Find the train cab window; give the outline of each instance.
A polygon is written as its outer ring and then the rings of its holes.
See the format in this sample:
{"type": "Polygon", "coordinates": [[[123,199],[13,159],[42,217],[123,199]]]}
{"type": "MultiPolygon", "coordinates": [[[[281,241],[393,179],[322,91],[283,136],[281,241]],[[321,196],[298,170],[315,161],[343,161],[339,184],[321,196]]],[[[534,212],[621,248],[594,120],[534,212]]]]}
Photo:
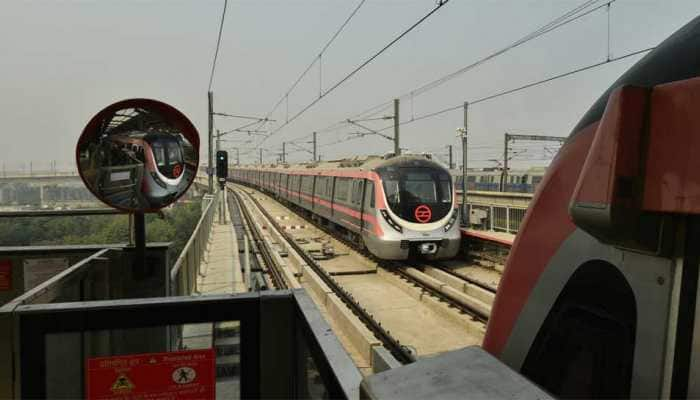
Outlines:
{"type": "Polygon", "coordinates": [[[521,371],[526,376],[556,396],[563,398],[629,398],[632,373],[637,314],[634,293],[623,275],[612,265],[603,261],[591,261],[579,267],[566,284],[540,329],[526,358],[521,371]]]}
{"type": "Polygon", "coordinates": [[[439,169],[420,167],[413,167],[409,168],[387,169],[379,171],[384,183],[384,189],[388,204],[392,211],[403,219],[413,222],[419,222],[414,215],[416,207],[424,205],[430,208],[431,212],[430,221],[419,221],[423,222],[430,222],[438,220],[446,216],[451,209],[452,197],[452,184],[451,179],[447,173],[439,169]]]}
{"type": "Polygon", "coordinates": [[[168,178],[177,178],[180,173],[175,171],[177,165],[182,172],[183,163],[184,161],[179,142],[170,138],[157,137],[153,136],[147,136],[147,141],[149,141],[153,150],[153,154],[157,167],[161,174],[168,178]]]}
{"type": "Polygon", "coordinates": [[[153,152],[156,162],[156,164],[160,167],[165,166],[166,162],[165,151],[161,144],[157,143],[153,145],[153,152]]]}
{"type": "Polygon", "coordinates": [[[451,199],[452,193],[451,180],[449,175],[445,174],[440,177],[439,183],[440,197],[440,201],[443,203],[452,203],[452,197],[451,199]]]}
{"type": "Polygon", "coordinates": [[[414,201],[419,202],[435,203],[437,200],[437,189],[432,177],[429,173],[416,172],[412,173],[405,174],[404,190],[400,197],[407,197],[414,201]]]}

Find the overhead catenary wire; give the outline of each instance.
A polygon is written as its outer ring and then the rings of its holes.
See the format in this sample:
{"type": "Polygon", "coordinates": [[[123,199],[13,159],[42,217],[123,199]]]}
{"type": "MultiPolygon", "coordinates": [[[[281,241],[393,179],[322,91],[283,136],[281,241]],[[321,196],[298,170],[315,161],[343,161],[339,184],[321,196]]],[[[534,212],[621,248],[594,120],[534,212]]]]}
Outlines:
{"type": "Polygon", "coordinates": [[[359,10],[365,2],[367,0],[361,0],[346,19],[326,43],[318,54],[297,78],[284,94],[266,115],[268,119],[280,105],[284,100],[288,101],[288,96],[296,87],[316,63],[320,61],[322,56],[325,52],[340,34],[359,10]]]}
{"type": "MultiPolygon", "coordinates": [[[[594,12],[615,2],[617,0],[610,0],[596,7],[588,8],[601,0],[586,0],[581,4],[568,11],[513,42],[505,47],[489,54],[476,61],[469,64],[449,74],[445,75],[399,96],[396,98],[403,99],[410,95],[412,99],[418,96],[438,87],[451,80],[486,62],[502,55],[522,45],[540,37],[559,28],[578,20],[594,12]]],[[[371,117],[393,107],[393,100],[390,100],[374,106],[350,117],[351,120],[371,117]]],[[[319,133],[323,133],[336,131],[345,127],[345,120],[334,123],[321,129],[315,131],[319,133]]],[[[412,114],[412,119],[416,119],[415,115],[412,114]]],[[[301,138],[309,137],[306,135],[301,138]]]]}
{"type": "Polygon", "coordinates": [[[216,47],[213,59],[208,87],[208,91],[211,91],[218,56],[221,40],[227,6],[227,1],[229,0],[224,0],[224,5],[221,18],[216,47]]]}
{"type": "MultiPolygon", "coordinates": [[[[547,23],[510,44],[471,63],[451,73],[436,79],[397,97],[403,99],[410,96],[414,98],[440,86],[445,83],[467,72],[472,69],[527,43],[559,28],[569,24],[604,7],[605,7],[617,0],[610,0],[603,4],[585,11],[581,12],[600,0],[587,0],[581,4],[559,16],[547,23]]],[[[389,100],[355,115],[355,118],[365,115],[375,115],[391,107],[392,101],[389,100]]]]}
{"type": "MultiPolygon", "coordinates": [[[[635,51],[603,61],[585,66],[540,80],[510,89],[505,90],[483,97],[468,102],[470,107],[477,104],[488,101],[507,95],[537,86],[566,77],[595,68],[622,60],[633,56],[648,52],[655,48],[655,46],[635,51]]],[[[449,112],[463,109],[463,102],[461,104],[418,116],[411,120],[407,120],[399,123],[399,125],[407,125],[422,120],[435,117],[449,112]]],[[[393,126],[380,129],[378,131],[386,130],[394,127],[393,126]]]]}
{"type": "Polygon", "coordinates": [[[312,101],[291,117],[290,117],[288,121],[280,125],[261,141],[258,146],[262,145],[268,138],[274,135],[291,123],[340,86],[365,67],[400,40],[449,2],[451,0],[440,0],[433,9],[404,31],[371,56],[334,84],[328,89],[322,92],[320,96],[312,101]]]}

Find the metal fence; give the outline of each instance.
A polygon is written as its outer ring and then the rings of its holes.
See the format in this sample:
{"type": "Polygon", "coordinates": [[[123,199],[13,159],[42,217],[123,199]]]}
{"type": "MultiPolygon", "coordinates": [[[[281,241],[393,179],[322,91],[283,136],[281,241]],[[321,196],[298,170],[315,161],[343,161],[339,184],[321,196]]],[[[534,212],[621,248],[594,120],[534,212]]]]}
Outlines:
{"type": "Polygon", "coordinates": [[[200,271],[201,261],[206,250],[212,228],[215,212],[219,203],[219,194],[212,197],[204,195],[203,204],[208,202],[192,234],[180,254],[177,260],[170,271],[170,296],[181,296],[190,295],[197,290],[197,276],[200,271]]]}
{"type": "Polygon", "coordinates": [[[516,234],[519,230],[525,215],[527,209],[521,207],[501,206],[467,203],[470,227],[471,228],[516,234]]]}

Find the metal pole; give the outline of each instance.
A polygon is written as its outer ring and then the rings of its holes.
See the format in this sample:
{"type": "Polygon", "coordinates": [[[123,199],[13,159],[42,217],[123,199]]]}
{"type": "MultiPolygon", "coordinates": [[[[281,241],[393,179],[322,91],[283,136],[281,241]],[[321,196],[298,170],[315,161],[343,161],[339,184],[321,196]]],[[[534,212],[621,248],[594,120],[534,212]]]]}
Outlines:
{"type": "Polygon", "coordinates": [[[281,160],[282,164],[286,163],[286,142],[283,142],[282,145],[282,155],[281,160]]]}
{"type": "Polygon", "coordinates": [[[145,268],[146,238],[145,214],[141,212],[134,213],[134,228],[135,250],[135,262],[134,264],[142,273],[145,268]]]}
{"type": "Polygon", "coordinates": [[[314,162],[318,161],[317,156],[317,132],[313,132],[313,162],[314,162]]]}
{"type": "Polygon", "coordinates": [[[240,157],[239,150],[241,149],[237,148],[236,149],[236,165],[239,165],[240,163],[240,157]]]}
{"type": "Polygon", "coordinates": [[[249,246],[248,237],[244,234],[244,272],[245,274],[244,281],[249,291],[251,290],[251,272],[250,261],[249,246]]]}
{"type": "Polygon", "coordinates": [[[216,153],[217,153],[221,150],[220,143],[220,131],[218,128],[216,131],[216,153]]]}
{"type": "Polygon", "coordinates": [[[263,150],[261,147],[259,150],[259,164],[262,164],[263,162],[263,150]]]}
{"type": "Polygon", "coordinates": [[[501,180],[501,184],[500,191],[505,193],[506,186],[506,182],[508,174],[508,168],[509,148],[508,144],[509,140],[509,133],[504,133],[504,151],[503,170],[501,180]]]}
{"type": "Polygon", "coordinates": [[[398,157],[401,153],[400,145],[399,126],[399,99],[394,99],[394,116],[393,114],[394,122],[394,155],[398,157]]]}
{"type": "Polygon", "coordinates": [[[453,169],[454,168],[453,161],[453,147],[452,145],[448,145],[449,157],[449,169],[453,169]]]}
{"type": "Polygon", "coordinates": [[[208,189],[209,193],[214,193],[213,166],[213,94],[210,90],[208,93],[208,172],[208,189]]]}
{"type": "Polygon", "coordinates": [[[467,183],[468,173],[468,109],[469,103],[465,101],[464,106],[464,131],[462,137],[462,146],[463,160],[462,173],[463,177],[462,184],[462,211],[463,221],[464,225],[469,225],[469,218],[467,214],[467,197],[468,185],[467,183]]]}

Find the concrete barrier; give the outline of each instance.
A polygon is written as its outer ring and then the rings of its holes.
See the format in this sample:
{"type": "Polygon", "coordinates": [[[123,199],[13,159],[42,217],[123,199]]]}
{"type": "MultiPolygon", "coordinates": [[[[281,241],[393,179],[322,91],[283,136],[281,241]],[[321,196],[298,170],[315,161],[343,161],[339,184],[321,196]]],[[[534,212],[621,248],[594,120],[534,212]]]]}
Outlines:
{"type": "Polygon", "coordinates": [[[328,295],[326,303],[326,308],[330,316],[339,327],[352,344],[366,360],[372,360],[372,348],[375,346],[382,346],[380,341],[376,339],[372,333],[350,312],[342,301],[335,295],[328,295]]]}

